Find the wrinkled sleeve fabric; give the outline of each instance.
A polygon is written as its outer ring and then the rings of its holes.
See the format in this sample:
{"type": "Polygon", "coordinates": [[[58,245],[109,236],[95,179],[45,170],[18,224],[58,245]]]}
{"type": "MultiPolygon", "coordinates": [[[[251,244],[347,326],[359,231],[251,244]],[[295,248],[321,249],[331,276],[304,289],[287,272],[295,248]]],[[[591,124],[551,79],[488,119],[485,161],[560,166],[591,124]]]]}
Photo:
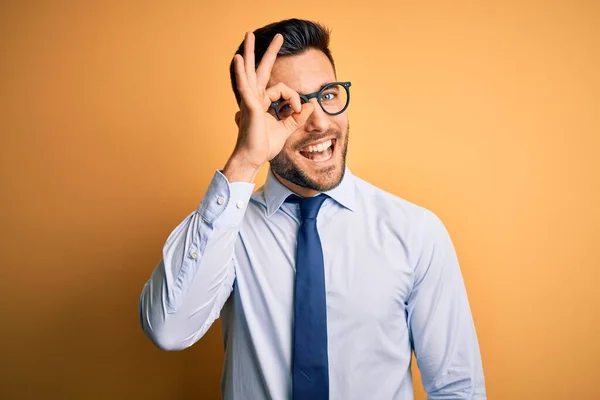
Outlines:
{"type": "Polygon", "coordinates": [[[216,171],[204,196],[197,209],[190,214],[170,233],[162,250],[162,258],[143,287],[139,301],[140,321],[143,330],[150,340],[161,349],[173,351],[185,349],[199,340],[218,317],[223,306],[232,290],[235,279],[234,247],[245,212],[254,188],[254,183],[238,182],[230,183],[221,171],[216,171]]]}
{"type": "Polygon", "coordinates": [[[483,369],[478,340],[465,286],[456,253],[449,234],[441,220],[430,211],[424,209],[420,232],[417,236],[416,251],[411,258],[414,269],[414,286],[407,302],[407,316],[410,335],[423,384],[428,396],[428,400],[479,400],[486,399],[486,393],[483,369]]]}

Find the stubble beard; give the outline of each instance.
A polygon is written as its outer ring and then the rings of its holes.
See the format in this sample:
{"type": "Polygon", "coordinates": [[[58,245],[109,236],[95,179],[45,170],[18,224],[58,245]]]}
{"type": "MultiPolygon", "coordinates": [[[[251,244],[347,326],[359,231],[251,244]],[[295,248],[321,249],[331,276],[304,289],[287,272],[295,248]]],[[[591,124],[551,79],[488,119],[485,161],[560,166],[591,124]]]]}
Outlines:
{"type": "MultiPolygon", "coordinates": [[[[313,179],[298,165],[282,151],[275,157],[270,162],[271,169],[279,176],[299,186],[321,192],[330,190],[338,186],[341,182],[345,173],[346,161],[349,139],[349,127],[348,127],[342,149],[336,148],[335,151],[341,150],[341,166],[340,171],[337,171],[339,165],[334,165],[316,171],[317,179],[313,179]]],[[[321,137],[326,137],[335,132],[329,131],[321,135],[313,135],[308,137],[294,146],[294,150],[304,147],[305,143],[309,143],[317,140],[321,137]]],[[[340,145],[342,134],[336,130],[336,146],[340,145]]]]}

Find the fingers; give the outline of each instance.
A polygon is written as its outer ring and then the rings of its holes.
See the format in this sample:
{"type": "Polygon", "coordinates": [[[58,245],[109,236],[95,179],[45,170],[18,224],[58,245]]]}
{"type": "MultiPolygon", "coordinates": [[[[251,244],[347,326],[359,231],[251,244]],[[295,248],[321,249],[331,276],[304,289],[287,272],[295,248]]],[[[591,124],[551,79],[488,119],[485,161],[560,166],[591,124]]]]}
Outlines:
{"type": "Polygon", "coordinates": [[[264,92],[267,94],[271,102],[277,101],[281,99],[288,100],[292,108],[295,113],[299,113],[302,107],[300,97],[298,93],[282,83],[279,83],[269,88],[264,92]]]}
{"type": "Polygon", "coordinates": [[[262,89],[266,88],[271,74],[272,69],[276,59],[278,53],[282,45],[284,40],[282,34],[276,34],[271,42],[260,63],[256,71],[257,81],[257,85],[262,89]]]}
{"type": "Polygon", "coordinates": [[[244,64],[244,60],[242,56],[237,53],[234,57],[234,66],[236,79],[237,83],[237,87],[238,91],[242,94],[244,92],[248,90],[248,83],[244,64]]]}
{"type": "Polygon", "coordinates": [[[242,99],[242,103],[247,105],[245,106],[249,109],[256,112],[260,112],[260,104],[257,105],[257,100],[255,95],[250,87],[248,83],[247,76],[245,71],[244,60],[242,56],[237,53],[234,57],[234,65],[235,73],[237,84],[237,88],[239,92],[242,99]]]}
{"type": "Polygon", "coordinates": [[[300,113],[294,113],[281,122],[286,127],[287,131],[290,135],[305,123],[314,110],[314,105],[311,103],[306,103],[302,105],[300,113]]]}
{"type": "Polygon", "coordinates": [[[248,32],[245,39],[244,44],[244,52],[245,70],[249,86],[252,88],[256,88],[256,82],[255,59],[255,38],[253,32],[248,32]]]}

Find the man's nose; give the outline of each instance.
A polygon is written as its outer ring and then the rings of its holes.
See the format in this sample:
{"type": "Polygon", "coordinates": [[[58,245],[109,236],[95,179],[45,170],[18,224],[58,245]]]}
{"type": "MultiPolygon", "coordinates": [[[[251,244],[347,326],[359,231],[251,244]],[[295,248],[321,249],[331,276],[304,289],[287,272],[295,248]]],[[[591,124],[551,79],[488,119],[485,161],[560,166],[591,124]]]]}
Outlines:
{"type": "Polygon", "coordinates": [[[309,101],[314,105],[314,110],[308,119],[305,124],[305,130],[309,132],[312,131],[325,131],[329,129],[330,123],[329,115],[325,113],[315,97],[309,101]]]}

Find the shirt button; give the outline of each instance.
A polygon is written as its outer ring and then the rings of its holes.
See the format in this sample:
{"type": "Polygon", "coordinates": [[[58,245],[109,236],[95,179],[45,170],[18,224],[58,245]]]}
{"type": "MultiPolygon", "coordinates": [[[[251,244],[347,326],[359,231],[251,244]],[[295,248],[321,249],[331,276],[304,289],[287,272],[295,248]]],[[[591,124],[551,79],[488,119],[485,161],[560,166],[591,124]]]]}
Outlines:
{"type": "Polygon", "coordinates": [[[243,207],[244,203],[244,202],[240,200],[240,201],[237,202],[236,205],[238,209],[241,209],[243,207]]]}
{"type": "Polygon", "coordinates": [[[193,252],[192,254],[191,252],[191,256],[193,259],[197,259],[198,257],[198,256],[197,252],[193,252]]]}
{"type": "Polygon", "coordinates": [[[225,201],[224,197],[220,196],[217,197],[217,202],[219,205],[223,205],[225,201]]]}

